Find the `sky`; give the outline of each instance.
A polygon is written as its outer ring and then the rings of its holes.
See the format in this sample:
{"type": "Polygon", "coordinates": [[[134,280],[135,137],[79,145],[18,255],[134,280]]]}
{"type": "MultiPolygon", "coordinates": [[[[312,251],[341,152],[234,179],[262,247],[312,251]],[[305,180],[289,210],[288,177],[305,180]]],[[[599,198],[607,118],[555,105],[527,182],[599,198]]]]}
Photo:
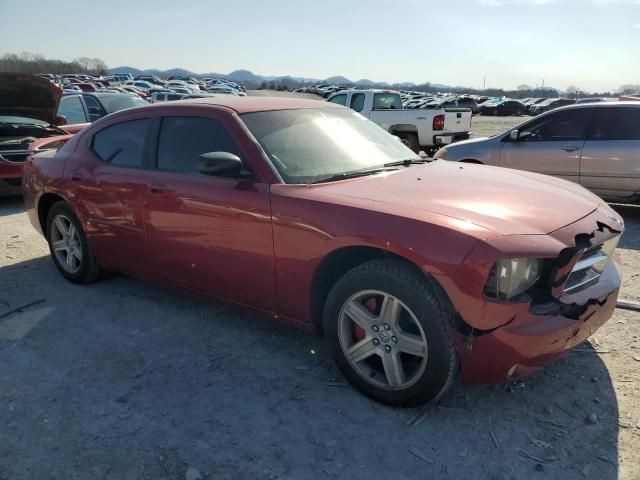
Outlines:
{"type": "Polygon", "coordinates": [[[102,58],[110,67],[127,65],[139,68],[184,68],[199,73],[226,73],[243,68],[262,75],[289,75],[321,79],[340,74],[352,80],[366,78],[376,81],[421,83],[426,82],[481,88],[486,77],[486,86],[511,89],[523,84],[551,86],[563,90],[572,85],[586,91],[614,90],[624,84],[640,84],[640,0],[304,0],[243,0],[158,0],[150,1],[110,0],[106,2],[33,0],[0,0],[0,54],[26,51],[68,61],[81,56],[102,58]]]}

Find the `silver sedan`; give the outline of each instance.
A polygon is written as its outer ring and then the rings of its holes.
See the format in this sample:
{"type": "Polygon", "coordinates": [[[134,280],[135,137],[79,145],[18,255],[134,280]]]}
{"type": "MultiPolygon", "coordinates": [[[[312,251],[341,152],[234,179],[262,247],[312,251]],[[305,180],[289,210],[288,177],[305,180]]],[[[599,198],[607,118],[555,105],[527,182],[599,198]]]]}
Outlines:
{"type": "Polygon", "coordinates": [[[459,142],[440,149],[433,158],[453,161],[487,164],[551,175],[578,183],[607,200],[634,203],[640,202],[640,102],[610,102],[605,103],[573,105],[548,112],[496,136],[459,142]]]}

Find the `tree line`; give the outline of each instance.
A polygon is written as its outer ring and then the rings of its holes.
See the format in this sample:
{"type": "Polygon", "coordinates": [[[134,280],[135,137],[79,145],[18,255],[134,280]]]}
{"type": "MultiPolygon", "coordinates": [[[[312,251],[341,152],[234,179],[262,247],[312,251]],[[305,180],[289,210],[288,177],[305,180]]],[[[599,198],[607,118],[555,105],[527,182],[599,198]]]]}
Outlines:
{"type": "Polygon", "coordinates": [[[96,76],[100,76],[107,73],[108,66],[104,61],[98,58],[80,57],[69,62],[59,60],[47,59],[42,55],[28,52],[24,52],[17,54],[7,53],[0,58],[0,71],[38,74],[43,73],[47,73],[59,75],[64,74],[83,74],[96,76]]]}

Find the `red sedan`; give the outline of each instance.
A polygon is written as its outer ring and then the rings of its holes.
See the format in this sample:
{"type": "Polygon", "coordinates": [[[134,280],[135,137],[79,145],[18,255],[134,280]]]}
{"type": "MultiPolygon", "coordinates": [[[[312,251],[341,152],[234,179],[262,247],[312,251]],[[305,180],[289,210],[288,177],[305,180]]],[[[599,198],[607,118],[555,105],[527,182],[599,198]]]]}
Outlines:
{"type": "Polygon", "coordinates": [[[329,103],[305,100],[219,97],[134,108],[105,117],[78,133],[61,150],[31,156],[25,165],[24,194],[30,220],[46,236],[55,266],[68,281],[86,283],[97,279],[102,269],[124,271],[248,306],[323,332],[339,368],[355,387],[373,398],[391,404],[415,405],[441,396],[460,370],[465,382],[498,382],[530,374],[583,341],[612,316],[622,275],[615,249],[623,229],[622,219],[599,198],[573,183],[535,174],[492,167],[423,161],[389,133],[351,110],[329,103]]]}

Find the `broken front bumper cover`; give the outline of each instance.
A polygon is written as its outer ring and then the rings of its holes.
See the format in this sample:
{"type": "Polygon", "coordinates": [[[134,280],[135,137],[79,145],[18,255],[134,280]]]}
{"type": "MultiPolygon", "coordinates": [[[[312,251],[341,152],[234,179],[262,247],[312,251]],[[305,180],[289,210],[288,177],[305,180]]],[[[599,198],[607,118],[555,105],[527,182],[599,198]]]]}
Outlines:
{"type": "Polygon", "coordinates": [[[613,315],[621,282],[620,262],[616,252],[612,254],[597,281],[585,284],[583,289],[566,289],[566,281],[584,252],[603,244],[623,231],[624,227],[621,218],[605,204],[601,204],[595,211],[573,223],[546,235],[517,235],[493,237],[477,245],[451,279],[436,276],[454,304],[456,319],[450,330],[460,356],[463,381],[467,383],[495,383],[526,375],[561,357],[570,349],[584,341],[613,315]],[[491,266],[500,258],[518,258],[523,257],[542,258],[551,261],[551,270],[547,273],[546,286],[540,284],[537,294],[514,301],[500,301],[487,298],[483,291],[491,266]]]}
{"type": "Polygon", "coordinates": [[[454,333],[454,338],[462,366],[462,380],[466,383],[495,383],[515,379],[533,373],[548,364],[562,357],[571,349],[583,342],[605,323],[612,316],[615,309],[621,277],[618,257],[614,255],[603,273],[599,283],[581,292],[581,296],[588,296],[589,290],[594,294],[602,296],[587,300],[585,304],[567,308],[565,314],[542,315],[529,312],[516,315],[509,323],[485,334],[476,336],[465,336],[459,333],[454,333]]]}

